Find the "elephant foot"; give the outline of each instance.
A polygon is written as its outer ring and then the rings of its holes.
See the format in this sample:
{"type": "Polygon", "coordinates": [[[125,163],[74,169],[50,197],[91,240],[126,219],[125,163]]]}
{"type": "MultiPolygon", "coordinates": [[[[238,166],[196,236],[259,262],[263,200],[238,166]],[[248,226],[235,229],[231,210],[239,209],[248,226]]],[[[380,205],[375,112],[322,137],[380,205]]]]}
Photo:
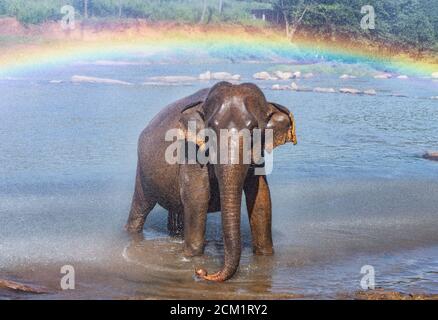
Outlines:
{"type": "Polygon", "coordinates": [[[268,247],[264,248],[254,248],[253,251],[255,255],[270,256],[274,254],[274,249],[271,247],[268,247]]]}
{"type": "Polygon", "coordinates": [[[140,242],[144,240],[144,235],[141,228],[141,230],[140,230],[137,228],[131,228],[130,226],[126,225],[125,227],[125,231],[127,231],[130,237],[133,242],[140,242]]]}
{"type": "Polygon", "coordinates": [[[204,251],[204,249],[203,247],[199,248],[195,248],[185,247],[183,251],[183,255],[186,257],[190,257],[199,256],[203,255],[204,251]]]}

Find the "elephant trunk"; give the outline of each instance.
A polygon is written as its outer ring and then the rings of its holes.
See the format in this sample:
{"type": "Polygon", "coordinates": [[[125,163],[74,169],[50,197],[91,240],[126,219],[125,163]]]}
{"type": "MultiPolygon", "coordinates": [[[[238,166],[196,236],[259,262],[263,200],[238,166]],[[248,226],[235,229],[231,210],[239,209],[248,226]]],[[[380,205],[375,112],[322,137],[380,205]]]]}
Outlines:
{"type": "Polygon", "coordinates": [[[226,165],[218,165],[216,169],[216,175],[219,183],[220,197],[222,216],[222,223],[224,246],[224,264],[221,270],[214,274],[208,275],[206,270],[201,269],[196,272],[199,276],[206,280],[215,281],[224,281],[232,277],[236,272],[239,265],[241,254],[241,245],[240,222],[242,194],[243,186],[249,166],[238,164],[230,164],[226,165]]]}

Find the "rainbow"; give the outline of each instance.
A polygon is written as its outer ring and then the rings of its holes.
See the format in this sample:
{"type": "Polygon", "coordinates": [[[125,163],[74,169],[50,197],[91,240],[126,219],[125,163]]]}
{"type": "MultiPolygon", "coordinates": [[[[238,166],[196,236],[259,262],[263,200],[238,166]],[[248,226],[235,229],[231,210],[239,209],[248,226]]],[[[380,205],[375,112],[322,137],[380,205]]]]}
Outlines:
{"type": "Polygon", "coordinates": [[[191,62],[222,60],[233,61],[260,61],[284,63],[292,63],[339,62],[349,64],[359,64],[367,66],[374,70],[418,76],[429,76],[438,70],[437,60],[427,59],[417,60],[401,54],[394,57],[390,55],[351,44],[345,41],[327,42],[301,38],[290,43],[279,31],[264,31],[260,29],[228,26],[228,27],[205,28],[197,26],[179,26],[165,27],[146,25],[141,25],[118,30],[94,32],[90,30],[75,30],[68,34],[62,32],[41,42],[3,48],[0,53],[0,76],[10,76],[21,75],[31,72],[44,72],[46,69],[82,61],[104,60],[166,62],[182,59],[191,62]]]}

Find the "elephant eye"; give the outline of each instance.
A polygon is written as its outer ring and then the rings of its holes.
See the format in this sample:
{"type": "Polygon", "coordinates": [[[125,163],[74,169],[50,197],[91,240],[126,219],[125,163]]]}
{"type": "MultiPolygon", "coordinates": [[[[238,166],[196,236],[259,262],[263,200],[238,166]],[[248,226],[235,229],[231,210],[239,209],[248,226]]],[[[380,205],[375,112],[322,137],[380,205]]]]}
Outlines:
{"type": "Polygon", "coordinates": [[[204,116],[204,114],[202,112],[198,111],[197,112],[198,114],[202,120],[203,121],[205,121],[204,116]]]}
{"type": "Polygon", "coordinates": [[[251,130],[255,128],[257,126],[255,122],[254,124],[249,118],[245,123],[246,127],[250,129],[251,130]]]}
{"type": "Polygon", "coordinates": [[[272,112],[268,115],[267,122],[269,122],[275,113],[276,112],[272,112]]]}

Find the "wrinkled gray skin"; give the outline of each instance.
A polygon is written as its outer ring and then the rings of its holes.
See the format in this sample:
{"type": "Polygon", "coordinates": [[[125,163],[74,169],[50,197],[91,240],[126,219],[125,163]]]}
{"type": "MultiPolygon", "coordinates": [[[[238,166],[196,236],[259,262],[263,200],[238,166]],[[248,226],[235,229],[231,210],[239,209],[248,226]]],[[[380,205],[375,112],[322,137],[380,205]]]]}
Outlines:
{"type": "MultiPolygon", "coordinates": [[[[126,228],[132,234],[141,233],[147,216],[157,203],[169,211],[168,228],[172,235],[184,234],[184,255],[189,256],[202,255],[204,250],[206,219],[207,213],[221,211],[224,243],[224,267],[218,272],[209,276],[203,268],[196,271],[198,275],[204,279],[214,281],[224,281],[232,277],[238,268],[241,252],[240,218],[242,193],[245,192],[251,229],[254,254],[273,254],[271,227],[271,203],[269,189],[265,176],[254,175],[254,166],[242,163],[242,155],[238,164],[168,164],[165,158],[165,150],[172,142],[165,141],[166,132],[173,128],[181,128],[186,135],[189,121],[196,121],[198,131],[203,128],[211,128],[216,132],[220,146],[220,129],[261,129],[272,128],[274,135],[274,143],[272,147],[289,142],[296,143],[293,116],[285,107],[267,102],[261,90],[254,84],[233,85],[227,82],[219,82],[211,88],[201,90],[166,107],[153,119],[140,135],[138,146],[138,162],[135,189],[130,213],[126,228]]],[[[251,150],[244,150],[240,142],[240,155],[251,150]]],[[[203,145],[197,141],[198,147],[203,145]]]]}

